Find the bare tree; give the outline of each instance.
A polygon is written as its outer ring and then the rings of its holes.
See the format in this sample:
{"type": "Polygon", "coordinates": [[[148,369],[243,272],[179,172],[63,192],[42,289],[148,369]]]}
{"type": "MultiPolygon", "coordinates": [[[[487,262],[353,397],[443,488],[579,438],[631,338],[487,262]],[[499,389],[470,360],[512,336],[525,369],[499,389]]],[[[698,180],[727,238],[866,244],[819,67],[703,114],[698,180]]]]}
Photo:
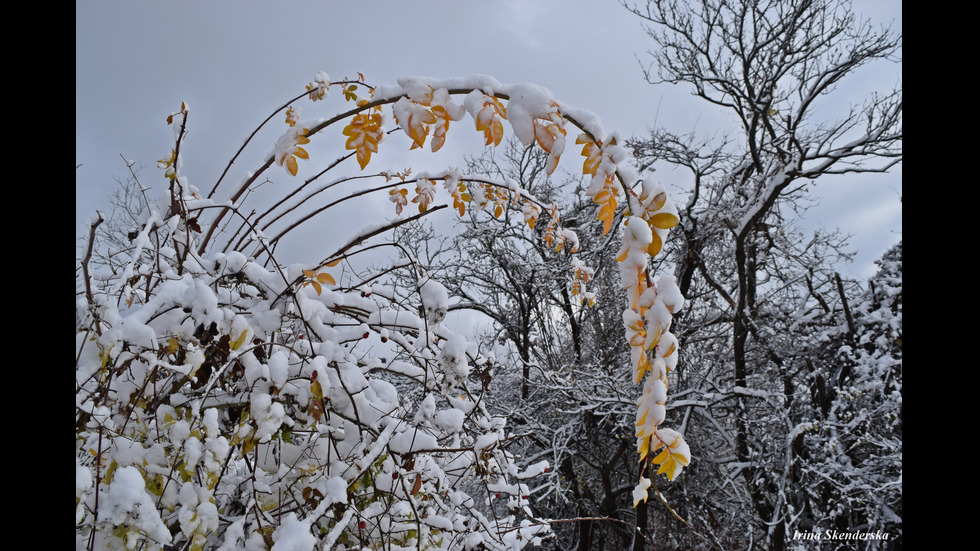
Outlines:
{"type": "MultiPolygon", "coordinates": [[[[884,93],[874,93],[836,117],[827,108],[848,104],[843,86],[862,68],[876,62],[899,62],[901,34],[861,19],[844,0],[753,1],[749,0],[650,0],[644,3],[624,2],[625,6],[650,24],[646,29],[656,45],[646,76],[651,83],[688,85],[694,95],[734,116],[738,124],[717,140],[655,128],[649,137],[630,142],[642,165],[681,167],[693,176],[693,186],[680,216],[684,242],[676,252],[678,282],[690,306],[678,320],[680,340],[693,344],[688,351],[716,364],[691,367],[689,383],[712,393],[698,410],[710,432],[720,430],[718,449],[700,449],[741,479],[759,531],[763,532],[771,549],[784,549],[788,529],[799,525],[800,513],[787,495],[803,450],[788,435],[806,416],[794,409],[803,390],[812,388],[820,377],[802,367],[812,350],[792,338],[806,333],[803,325],[790,323],[795,315],[823,316],[821,324],[844,323],[846,298],[833,279],[833,265],[847,254],[839,235],[804,236],[793,228],[792,219],[806,211],[805,188],[817,179],[840,174],[888,171],[902,160],[902,85],[884,93]]],[[[706,521],[700,528],[711,532],[721,547],[730,534],[706,521]]],[[[754,539],[750,530],[737,546],[754,539]]]]}

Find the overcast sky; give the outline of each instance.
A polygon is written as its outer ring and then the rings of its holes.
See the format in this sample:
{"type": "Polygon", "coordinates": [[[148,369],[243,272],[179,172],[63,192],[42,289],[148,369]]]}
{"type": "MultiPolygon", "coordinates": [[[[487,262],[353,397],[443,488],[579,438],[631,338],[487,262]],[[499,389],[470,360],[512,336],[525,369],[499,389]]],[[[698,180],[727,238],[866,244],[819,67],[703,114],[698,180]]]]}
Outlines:
{"type": "MultiPolygon", "coordinates": [[[[693,100],[686,89],[646,84],[640,67],[652,45],[640,21],[613,0],[413,0],[260,2],[239,0],[167,1],[102,0],[76,3],[76,166],[76,238],[97,208],[105,210],[108,193],[127,172],[120,154],[142,166],[141,182],[160,187],[165,183],[155,163],[173,148],[173,134],[164,119],[186,101],[191,111],[184,171],[192,183],[207,190],[244,139],[267,115],[297,93],[322,69],[335,80],[361,72],[375,84],[394,83],[399,76],[454,77],[485,73],[504,83],[534,82],[550,89],[563,103],[598,113],[606,130],[616,130],[625,136],[642,135],[656,122],[679,133],[729,125],[731,121],[693,100]]],[[[901,168],[886,175],[820,181],[821,206],[810,214],[811,225],[855,233],[851,243],[860,253],[856,264],[846,271],[865,278],[873,273],[872,261],[901,238],[901,168]]],[[[880,22],[892,21],[901,30],[901,2],[894,0],[863,0],[857,8],[880,22]]],[[[900,66],[867,73],[878,89],[887,90],[902,77],[900,66]]],[[[244,160],[239,170],[257,166],[273,145],[258,145],[252,158],[244,160]]],[[[303,115],[327,116],[307,106],[303,115]]]]}

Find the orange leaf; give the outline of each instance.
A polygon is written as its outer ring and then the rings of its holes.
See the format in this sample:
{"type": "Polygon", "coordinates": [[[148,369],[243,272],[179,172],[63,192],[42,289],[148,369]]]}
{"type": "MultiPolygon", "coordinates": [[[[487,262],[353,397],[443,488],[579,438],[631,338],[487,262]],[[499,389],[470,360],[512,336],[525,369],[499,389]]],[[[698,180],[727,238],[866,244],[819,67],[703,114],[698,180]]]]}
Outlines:
{"type": "Polygon", "coordinates": [[[576,144],[583,144],[582,154],[586,159],[583,164],[583,174],[587,174],[595,176],[598,169],[601,163],[601,147],[593,141],[585,134],[581,134],[576,140],[576,144]]]}
{"type": "MultiPolygon", "coordinates": [[[[613,221],[617,204],[615,197],[610,194],[604,203],[600,208],[597,219],[604,222],[602,235],[606,235],[610,231],[613,221]]],[[[597,198],[600,196],[597,193],[597,198]]]]}
{"type": "Polygon", "coordinates": [[[350,124],[343,129],[343,134],[349,137],[345,145],[346,150],[356,150],[356,156],[362,171],[370,161],[371,153],[378,151],[377,145],[383,133],[380,114],[376,113],[368,115],[360,113],[354,116],[350,124]]]}

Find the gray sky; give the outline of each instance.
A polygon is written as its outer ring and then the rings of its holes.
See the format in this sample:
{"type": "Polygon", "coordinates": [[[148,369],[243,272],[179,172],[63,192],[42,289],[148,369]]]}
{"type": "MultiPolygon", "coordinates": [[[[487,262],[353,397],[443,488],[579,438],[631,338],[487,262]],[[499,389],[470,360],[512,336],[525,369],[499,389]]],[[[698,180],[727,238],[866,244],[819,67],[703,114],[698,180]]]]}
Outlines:
{"type": "MultiPolygon", "coordinates": [[[[680,133],[731,124],[677,87],[651,86],[643,80],[640,62],[652,44],[638,20],[613,0],[414,0],[261,2],[257,1],[162,1],[103,0],[76,3],[76,166],[76,236],[80,236],[96,208],[105,209],[107,196],[127,172],[120,155],[137,162],[142,183],[162,189],[164,178],[155,163],[173,147],[173,134],[164,119],[185,101],[191,109],[183,172],[198,187],[207,190],[248,134],[272,111],[303,90],[319,69],[335,80],[361,72],[373,84],[388,84],[403,76],[458,77],[485,73],[504,83],[532,82],[548,87],[561,102],[599,114],[607,131],[616,129],[625,136],[644,134],[655,122],[680,133]]],[[[901,238],[901,168],[889,174],[821,180],[819,190],[824,204],[810,214],[811,225],[855,233],[850,243],[861,253],[849,272],[865,277],[873,273],[872,261],[901,238]]],[[[862,0],[855,6],[878,21],[894,20],[901,29],[901,2],[896,0],[862,0]]],[[[230,181],[239,181],[245,170],[258,166],[285,125],[276,119],[274,134],[238,163],[230,181]]],[[[866,74],[883,91],[901,79],[900,66],[866,74]]],[[[476,134],[467,119],[448,135],[450,145],[464,133],[476,134]]],[[[307,104],[303,117],[330,115],[307,104]]],[[[292,178],[281,171],[274,176],[278,183],[292,178]]],[[[578,151],[569,144],[565,155],[577,157],[578,151]]],[[[674,183],[657,174],[665,185],[674,183]]]]}

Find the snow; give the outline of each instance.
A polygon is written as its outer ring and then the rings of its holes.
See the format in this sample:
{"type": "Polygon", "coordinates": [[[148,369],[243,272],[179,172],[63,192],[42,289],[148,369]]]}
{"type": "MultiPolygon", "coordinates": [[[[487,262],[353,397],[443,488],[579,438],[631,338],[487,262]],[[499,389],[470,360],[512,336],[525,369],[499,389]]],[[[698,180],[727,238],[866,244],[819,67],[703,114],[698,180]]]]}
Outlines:
{"type": "Polygon", "coordinates": [[[271,551],[312,551],[318,542],[316,537],[310,531],[310,525],[309,521],[303,521],[299,520],[295,513],[290,513],[285,516],[283,520],[272,536],[274,543],[271,551]]]}
{"type": "Polygon", "coordinates": [[[286,416],[284,407],[282,403],[272,401],[272,397],[267,393],[253,393],[251,399],[251,414],[258,424],[254,437],[259,442],[265,442],[269,441],[274,433],[279,430],[286,416]]]}
{"type": "Polygon", "coordinates": [[[449,299],[448,292],[442,284],[430,278],[427,278],[419,283],[419,292],[428,323],[435,325],[441,323],[445,318],[449,308],[449,299]]]}
{"type": "Polygon", "coordinates": [[[323,493],[324,494],[323,501],[328,507],[335,503],[345,503],[347,499],[348,484],[341,476],[332,476],[327,481],[323,493]]]}
{"type": "Polygon", "coordinates": [[[440,352],[439,359],[445,370],[446,375],[452,379],[457,381],[465,379],[470,370],[469,363],[467,357],[468,342],[463,336],[455,335],[445,341],[440,352]]]}
{"type": "Polygon", "coordinates": [[[399,433],[393,436],[389,442],[389,446],[391,450],[397,453],[405,454],[419,450],[432,450],[440,448],[435,436],[417,429],[399,433]]]}
{"type": "Polygon", "coordinates": [[[646,501],[648,498],[648,494],[647,489],[650,487],[652,480],[641,476],[638,483],[635,487],[633,493],[634,507],[642,501],[646,501]]]}
{"type": "Polygon", "coordinates": [[[454,408],[452,409],[441,410],[436,413],[434,421],[435,425],[446,432],[457,432],[462,428],[465,417],[465,413],[462,411],[454,408]]]}
{"type": "MultiPolygon", "coordinates": [[[[77,522],[91,521],[94,495],[102,495],[107,525],[130,526],[164,542],[180,539],[175,545],[194,547],[208,537],[224,549],[264,548],[265,543],[250,514],[239,517],[233,511],[219,524],[218,510],[227,511],[235,488],[248,493],[246,509],[288,505],[270,518],[275,551],[303,551],[331,547],[362,518],[385,531],[418,524],[395,474],[409,484],[420,481],[427,496],[425,523],[444,532],[465,531],[467,548],[482,545],[521,548],[547,530],[545,525],[484,517],[468,488],[477,460],[501,478],[493,483],[509,490],[515,509],[527,505],[528,485],[514,482],[543,475],[549,463],[537,460],[522,472],[505,444],[505,417],[492,417],[482,397],[479,377],[469,377],[474,366],[487,365],[478,346],[443,325],[450,307],[448,288],[427,273],[417,280],[417,296],[385,281],[369,281],[372,287],[346,287],[361,274],[345,272],[341,283],[317,294],[312,287],[299,288],[310,261],[283,266],[269,265],[230,247],[181,258],[188,220],[169,215],[169,197],[162,197],[148,213],[117,273],[109,273],[96,301],[79,300],[80,318],[101,319],[100,333],[93,342],[78,337],[79,411],[92,413],[84,447],[103,431],[123,430],[103,452],[103,459],[116,462],[115,480],[95,489],[92,459],[80,451],[76,463],[77,522]],[[137,399],[123,416],[93,399],[107,365],[114,366],[109,393],[126,399],[161,382],[169,393],[149,410],[137,399]],[[359,511],[350,506],[351,495],[365,496],[364,476],[393,497],[386,507],[376,502],[359,511]],[[153,285],[131,284],[148,274],[153,274],[153,285]],[[323,517],[336,521],[327,536],[323,517]],[[317,505],[308,513],[299,496],[317,505]],[[165,527],[158,511],[166,511],[170,528],[165,527]]],[[[508,123],[518,140],[550,149],[550,164],[565,151],[565,111],[599,139],[605,138],[598,116],[560,104],[546,88],[531,84],[504,85],[488,76],[476,75],[460,79],[407,78],[375,90],[374,99],[389,100],[400,123],[442,107],[450,120],[459,121],[467,112],[501,128],[508,123]],[[459,104],[450,93],[471,89],[459,104]]],[[[296,124],[277,138],[271,157],[283,163],[307,139],[300,133],[323,119],[299,120],[300,106],[290,106],[286,120],[296,124]]],[[[443,179],[452,193],[465,178],[457,169],[417,178],[415,202],[426,208],[442,193],[433,182],[443,179]]],[[[211,210],[212,201],[196,198],[178,158],[173,174],[192,207],[211,210]]],[[[356,231],[339,251],[345,252],[393,224],[387,219],[356,231]]],[[[329,75],[319,71],[309,89],[310,99],[325,99],[330,88],[329,75]]],[[[569,250],[579,249],[578,234],[554,224],[552,235],[569,250]]],[[[604,166],[614,172],[625,158],[623,149],[609,146],[604,166]]],[[[472,185],[470,209],[496,200],[472,185]]],[[[533,199],[514,179],[504,179],[501,189],[533,199]]],[[[525,201],[524,217],[536,221],[542,207],[525,201]]],[[[261,228],[244,227],[239,235],[267,241],[261,228]]],[[[592,271],[576,259],[581,277],[591,277],[592,271]]]]}
{"type": "MultiPolygon", "coordinates": [[[[152,498],[146,491],[146,484],[140,471],[134,465],[117,469],[107,492],[104,496],[104,503],[100,504],[100,509],[109,521],[117,525],[127,524],[138,530],[142,530],[154,541],[161,543],[169,543],[172,539],[171,534],[160,517],[152,498]]],[[[139,533],[132,533],[131,537],[137,537],[139,533]]]]}

